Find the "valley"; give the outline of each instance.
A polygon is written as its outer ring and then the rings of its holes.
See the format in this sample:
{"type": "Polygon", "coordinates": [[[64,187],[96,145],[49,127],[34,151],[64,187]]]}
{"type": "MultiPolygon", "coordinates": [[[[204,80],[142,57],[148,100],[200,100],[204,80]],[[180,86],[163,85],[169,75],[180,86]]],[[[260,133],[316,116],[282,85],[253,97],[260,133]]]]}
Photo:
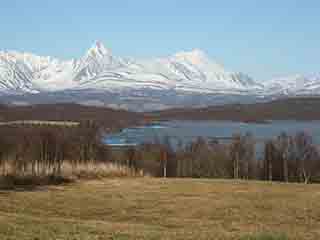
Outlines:
{"type": "Polygon", "coordinates": [[[183,0],[139,1],[81,1],[77,0],[31,1],[3,0],[1,4],[0,24],[1,28],[0,47],[0,240],[289,240],[320,240],[320,92],[319,45],[320,1],[277,0],[261,1],[187,1],[183,0]]]}

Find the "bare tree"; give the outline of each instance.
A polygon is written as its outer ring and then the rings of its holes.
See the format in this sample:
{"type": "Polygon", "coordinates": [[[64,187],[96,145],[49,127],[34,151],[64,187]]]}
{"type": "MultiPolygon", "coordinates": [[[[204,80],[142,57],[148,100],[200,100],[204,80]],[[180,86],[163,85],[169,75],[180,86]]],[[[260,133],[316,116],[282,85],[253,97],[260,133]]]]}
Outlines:
{"type": "Polygon", "coordinates": [[[234,135],[233,140],[230,147],[230,151],[231,157],[233,164],[233,177],[236,179],[240,178],[244,178],[248,179],[249,178],[251,174],[251,170],[253,162],[253,159],[255,155],[255,147],[254,140],[251,134],[247,133],[245,136],[239,135],[241,134],[234,135]]]}
{"type": "Polygon", "coordinates": [[[231,156],[233,164],[233,177],[234,179],[238,179],[239,177],[240,159],[241,143],[241,135],[234,135],[232,145],[231,143],[230,150],[231,156]]]}
{"type": "Polygon", "coordinates": [[[300,181],[305,183],[309,183],[312,176],[312,175],[315,171],[314,167],[317,165],[317,162],[319,158],[319,153],[315,146],[313,144],[312,137],[305,133],[305,132],[301,132],[296,135],[295,139],[297,158],[299,162],[298,163],[298,172],[300,181]]]}
{"type": "Polygon", "coordinates": [[[251,133],[245,133],[247,134],[243,137],[244,151],[245,152],[244,155],[244,176],[247,180],[248,179],[254,176],[253,169],[253,168],[255,156],[255,142],[253,137],[251,133]]]}
{"type": "Polygon", "coordinates": [[[273,162],[275,161],[276,149],[276,148],[273,141],[272,140],[268,140],[265,144],[265,148],[264,153],[265,153],[264,162],[264,171],[265,179],[269,181],[273,181],[273,162]]]}
{"type": "Polygon", "coordinates": [[[278,150],[280,154],[282,162],[283,174],[283,180],[286,182],[290,181],[289,180],[289,179],[288,160],[290,151],[290,140],[289,136],[285,133],[281,133],[277,140],[277,144],[278,150]]]}

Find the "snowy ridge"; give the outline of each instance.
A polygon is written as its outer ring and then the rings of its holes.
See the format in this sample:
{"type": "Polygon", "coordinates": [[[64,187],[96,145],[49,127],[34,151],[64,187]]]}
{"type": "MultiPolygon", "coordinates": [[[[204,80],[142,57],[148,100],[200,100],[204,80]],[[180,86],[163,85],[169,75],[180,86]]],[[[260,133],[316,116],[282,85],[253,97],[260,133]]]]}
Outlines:
{"type": "Polygon", "coordinates": [[[297,95],[309,95],[313,94],[317,95],[320,94],[320,74],[312,74],[308,75],[298,75],[282,78],[280,78],[274,79],[268,82],[265,86],[266,91],[268,91],[274,94],[297,95]]]}
{"type": "Polygon", "coordinates": [[[32,83],[33,77],[33,73],[34,73],[30,67],[18,58],[16,58],[14,54],[8,53],[0,52],[0,90],[6,92],[10,93],[29,92],[35,91],[34,87],[32,83]]]}
{"type": "Polygon", "coordinates": [[[80,59],[60,60],[56,58],[39,56],[29,53],[21,53],[14,51],[0,51],[0,95],[16,95],[39,94],[43,99],[46,95],[50,96],[50,102],[54,98],[54,94],[64,97],[72,93],[76,94],[78,99],[87,103],[97,102],[110,105],[115,102],[123,104],[136,104],[139,108],[141,103],[151,106],[169,106],[173,104],[192,106],[196,104],[200,105],[244,99],[252,101],[256,99],[266,99],[286,95],[290,96],[311,94],[320,95],[320,73],[306,76],[298,75],[290,77],[276,79],[262,83],[256,81],[244,73],[228,71],[220,64],[213,61],[202,51],[198,49],[187,52],[180,52],[168,57],[149,59],[145,60],[124,58],[113,55],[112,51],[104,46],[101,42],[97,41],[80,59]],[[92,93],[97,97],[104,96],[105,100],[99,97],[99,101],[92,97],[92,93]],[[83,98],[78,96],[81,91],[83,98]],[[90,95],[90,99],[85,98],[90,95]]]}
{"type": "Polygon", "coordinates": [[[246,75],[241,73],[235,73],[226,71],[221,65],[215,63],[208,58],[205,53],[197,49],[190,52],[181,52],[167,58],[161,58],[146,60],[130,60],[114,56],[111,51],[105,47],[102,43],[97,41],[87,52],[84,56],[79,59],[75,59],[68,61],[62,61],[58,59],[50,57],[42,57],[27,53],[11,52],[0,52],[0,82],[1,86],[0,90],[6,92],[28,92],[57,91],[75,89],[92,89],[114,91],[120,91],[123,89],[143,89],[148,88],[162,90],[171,90],[206,93],[218,91],[241,91],[245,90],[250,91],[261,88],[261,86],[246,75]]]}

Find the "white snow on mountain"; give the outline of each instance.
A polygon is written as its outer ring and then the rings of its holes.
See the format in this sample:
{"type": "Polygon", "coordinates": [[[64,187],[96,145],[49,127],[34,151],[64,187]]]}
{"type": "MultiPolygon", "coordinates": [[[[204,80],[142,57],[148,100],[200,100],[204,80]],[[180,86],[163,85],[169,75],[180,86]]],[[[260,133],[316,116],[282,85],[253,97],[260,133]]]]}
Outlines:
{"type": "Polygon", "coordinates": [[[114,56],[111,51],[104,46],[101,42],[96,42],[87,52],[82,58],[65,61],[50,57],[42,57],[27,53],[9,52],[0,52],[0,90],[3,92],[27,92],[58,91],[72,89],[92,89],[113,91],[114,90],[120,91],[123,89],[148,89],[186,91],[200,93],[209,93],[217,91],[235,92],[240,91],[252,91],[262,87],[245,74],[226,71],[224,67],[210,60],[202,50],[195,50],[188,52],[181,52],[166,58],[158,58],[146,60],[131,60],[114,56]]]}
{"type": "Polygon", "coordinates": [[[19,92],[30,92],[35,91],[32,83],[33,77],[33,69],[29,66],[22,60],[18,57],[15,56],[18,54],[7,52],[0,52],[0,90],[4,92],[10,92],[14,93],[19,92]]]}
{"type": "Polygon", "coordinates": [[[316,94],[314,95],[320,94],[320,74],[311,74],[309,75],[296,75],[288,77],[279,78],[273,79],[267,82],[266,83],[264,87],[266,92],[271,92],[272,94],[293,95],[305,95],[316,94]]]}
{"type": "Polygon", "coordinates": [[[180,52],[171,56],[144,60],[123,58],[114,55],[111,50],[105,47],[101,42],[97,41],[81,58],[64,61],[51,57],[43,57],[28,53],[21,53],[13,51],[0,51],[0,92],[10,94],[52,92],[68,90],[95,90],[101,92],[129,92],[133,90],[141,90],[164,91],[173,90],[180,94],[213,94],[256,95],[267,96],[281,94],[320,94],[320,75],[313,75],[307,76],[297,75],[292,77],[275,79],[264,83],[260,83],[254,80],[244,73],[228,71],[221,65],[212,60],[202,51],[198,49],[187,52],[180,52]]]}
{"type": "Polygon", "coordinates": [[[73,73],[73,65],[72,61],[61,61],[55,58],[38,56],[28,53],[21,53],[13,51],[8,52],[0,52],[0,77],[0,82],[1,86],[0,90],[10,93],[18,93],[31,92],[35,93],[41,91],[50,90],[50,91],[67,89],[75,85],[70,77],[73,73]]]}

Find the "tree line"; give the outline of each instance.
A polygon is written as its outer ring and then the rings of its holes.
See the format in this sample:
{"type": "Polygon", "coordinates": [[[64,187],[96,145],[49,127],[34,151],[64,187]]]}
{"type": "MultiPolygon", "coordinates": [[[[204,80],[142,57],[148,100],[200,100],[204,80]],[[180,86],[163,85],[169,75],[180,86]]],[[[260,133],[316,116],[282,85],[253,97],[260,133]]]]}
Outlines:
{"type": "Polygon", "coordinates": [[[46,125],[36,126],[27,125],[5,126],[0,126],[0,172],[1,176],[20,176],[18,177],[29,176],[33,177],[42,176],[62,176],[63,164],[67,162],[72,168],[76,168],[80,164],[93,164],[99,162],[108,161],[109,150],[101,141],[101,132],[99,127],[92,122],[88,121],[81,123],[78,127],[46,125]]]}
{"type": "Polygon", "coordinates": [[[28,125],[6,126],[0,126],[0,176],[13,176],[26,177],[49,176],[58,177],[62,175],[66,163],[73,170],[80,165],[85,166],[107,163],[125,167],[133,172],[139,172],[156,177],[222,178],[292,182],[312,183],[320,181],[320,155],[318,147],[313,141],[311,136],[303,132],[290,136],[284,133],[257,146],[254,136],[248,133],[243,135],[239,134],[234,135],[231,142],[210,141],[201,137],[192,142],[185,144],[181,142],[173,144],[168,138],[152,143],[147,143],[134,147],[114,149],[105,145],[102,140],[105,133],[98,125],[90,121],[84,121],[78,127],[58,126],[48,126],[42,125],[37,127],[28,125]]]}
{"type": "Polygon", "coordinates": [[[268,140],[258,146],[253,136],[248,133],[243,135],[239,134],[234,135],[231,142],[209,141],[203,138],[199,138],[195,141],[185,145],[181,143],[173,146],[167,138],[161,143],[144,144],[127,150],[127,161],[125,164],[132,168],[144,170],[153,176],[164,177],[216,178],[243,179],[288,182],[292,182],[311,183],[320,182],[320,154],[318,146],[313,142],[312,137],[304,132],[300,132],[293,136],[290,136],[284,133],[273,139],[268,140]]]}

